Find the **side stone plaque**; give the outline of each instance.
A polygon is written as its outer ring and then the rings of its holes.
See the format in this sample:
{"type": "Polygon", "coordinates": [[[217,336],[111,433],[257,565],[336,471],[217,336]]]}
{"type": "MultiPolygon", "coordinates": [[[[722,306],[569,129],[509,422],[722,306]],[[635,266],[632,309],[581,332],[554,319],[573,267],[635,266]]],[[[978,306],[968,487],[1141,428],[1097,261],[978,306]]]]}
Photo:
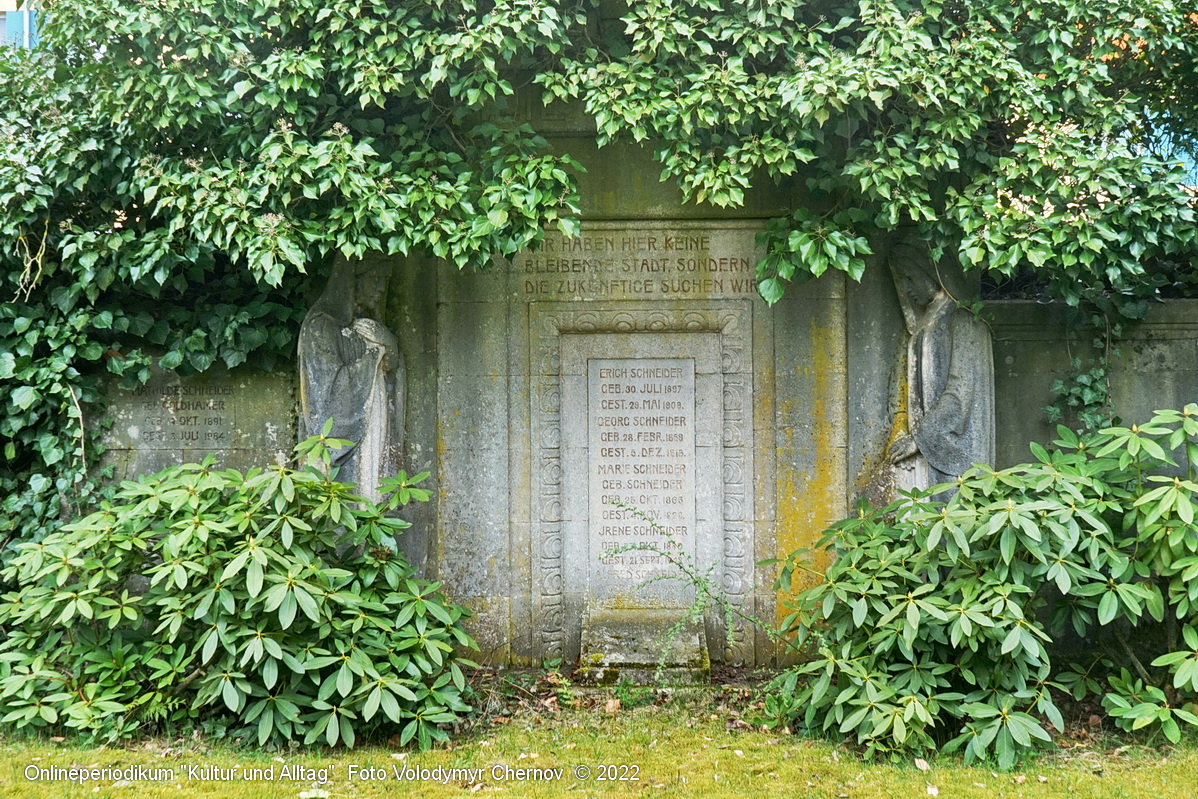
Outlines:
{"type": "Polygon", "coordinates": [[[694,591],[676,580],[648,581],[678,573],[665,556],[638,550],[622,551],[627,547],[646,543],[693,559],[695,547],[695,365],[692,359],[590,359],[588,366],[590,478],[590,547],[589,602],[594,606],[633,608],[689,607],[694,591]],[[634,508],[654,521],[652,525],[615,502],[634,508]]]}
{"type": "Polygon", "coordinates": [[[108,412],[114,424],[103,434],[104,462],[113,465],[116,478],[130,478],[184,462],[197,461],[212,452],[219,456],[221,465],[243,469],[253,466],[264,466],[289,459],[294,440],[294,397],[291,376],[247,372],[238,374],[215,369],[209,373],[183,378],[168,372],[157,372],[147,384],[130,391],[113,389],[108,394],[108,412]]]}

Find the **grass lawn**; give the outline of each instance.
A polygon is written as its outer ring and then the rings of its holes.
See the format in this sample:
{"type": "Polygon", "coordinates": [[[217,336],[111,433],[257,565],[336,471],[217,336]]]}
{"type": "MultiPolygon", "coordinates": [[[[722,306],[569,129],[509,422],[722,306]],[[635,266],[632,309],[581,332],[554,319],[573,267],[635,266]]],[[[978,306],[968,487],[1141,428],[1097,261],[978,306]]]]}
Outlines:
{"type": "Polygon", "coordinates": [[[216,740],[153,740],[130,744],[127,748],[81,749],[64,740],[0,739],[0,797],[122,797],[156,799],[163,797],[342,797],[507,795],[524,797],[585,796],[735,797],[750,796],[864,798],[905,797],[1135,797],[1186,796],[1198,782],[1198,747],[1188,741],[1179,748],[1157,748],[1082,734],[1012,773],[997,773],[986,767],[964,768],[956,758],[933,758],[925,771],[910,763],[895,765],[865,762],[848,748],[745,728],[729,691],[681,691],[655,705],[617,708],[610,694],[580,694],[563,687],[548,694],[534,686],[529,690],[517,688],[504,699],[483,697],[484,721],[462,732],[449,747],[421,754],[377,745],[348,752],[313,749],[284,752],[262,751],[216,740]],[[30,780],[34,769],[144,767],[143,779],[122,780],[120,774],[78,784],[65,780],[30,780]],[[326,769],[327,781],[319,782],[319,769],[326,769]]]}

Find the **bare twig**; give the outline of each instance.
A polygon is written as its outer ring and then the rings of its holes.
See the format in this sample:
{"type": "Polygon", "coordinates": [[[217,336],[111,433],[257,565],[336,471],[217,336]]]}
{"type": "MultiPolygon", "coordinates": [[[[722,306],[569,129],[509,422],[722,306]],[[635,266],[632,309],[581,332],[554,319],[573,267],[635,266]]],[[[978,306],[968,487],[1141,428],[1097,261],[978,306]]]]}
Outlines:
{"type": "Polygon", "coordinates": [[[1137,673],[1146,685],[1152,685],[1153,681],[1131,647],[1124,633],[1117,627],[1113,628],[1115,637],[1132,663],[1137,673]]]}

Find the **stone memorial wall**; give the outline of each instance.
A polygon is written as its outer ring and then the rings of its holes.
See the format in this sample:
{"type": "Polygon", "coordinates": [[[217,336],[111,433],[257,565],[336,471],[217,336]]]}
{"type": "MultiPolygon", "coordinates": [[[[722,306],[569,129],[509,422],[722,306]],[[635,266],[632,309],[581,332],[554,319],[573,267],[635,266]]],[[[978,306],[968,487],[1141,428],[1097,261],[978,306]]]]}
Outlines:
{"type": "MultiPolygon", "coordinates": [[[[763,178],[736,209],[691,205],[661,173],[649,147],[617,142],[596,150],[592,123],[557,103],[547,110],[525,97],[520,108],[554,144],[579,157],[582,228],[575,238],[550,230],[539,249],[496,260],[488,271],[463,271],[424,259],[374,256],[354,264],[353,279],[382,287],[372,319],[396,337],[396,404],[402,406],[402,432],[388,434],[402,469],[428,472],[432,501],[403,509],[412,525],[398,541],[413,564],[474,613],[470,621],[483,663],[532,666],[557,659],[564,669],[598,667],[600,679],[617,679],[660,658],[664,633],[687,614],[694,585],[673,579],[670,559],[636,547],[648,543],[691,565],[740,613],[778,621],[789,612],[762,563],[814,545],[821,531],[846,515],[857,495],[885,494],[893,447],[910,419],[909,332],[890,265],[874,255],[860,283],[834,271],[794,286],[771,308],[756,294],[755,265],[764,253],[756,241],[767,221],[808,203],[801,177],[772,187],[763,178]]],[[[295,440],[295,377],[237,372],[182,379],[160,374],[140,392],[110,392],[113,425],[103,441],[120,478],[216,453],[228,464],[244,467],[286,458],[295,440]]],[[[1026,441],[1053,436],[1039,420],[1052,380],[1069,368],[1062,327],[1041,306],[1006,306],[992,323],[999,465],[1026,458],[1026,441]]],[[[1146,397],[1174,407],[1196,397],[1195,312],[1190,302],[1131,332],[1111,380],[1124,419],[1138,418],[1146,397]]],[[[700,677],[714,663],[758,665],[785,655],[751,626],[713,608],[677,635],[667,657],[686,678],[700,677]]],[[[814,582],[822,564],[817,554],[811,572],[796,573],[796,583],[814,582]]]]}
{"type": "MultiPolygon", "coordinates": [[[[558,659],[565,668],[600,665],[604,680],[657,664],[666,632],[685,617],[696,593],[663,555],[635,548],[648,543],[691,565],[739,612],[770,619],[780,613],[770,571],[756,564],[811,544],[815,533],[844,515],[848,499],[847,315],[850,305],[841,273],[790,288],[780,303],[768,308],[754,287],[759,232],[780,206],[756,198],[748,206],[758,218],[686,218],[676,193],[645,171],[633,153],[590,171],[580,236],[549,232],[540,249],[493,261],[492,269],[468,273],[427,261],[374,256],[354,266],[354,279],[387,283],[372,319],[394,333],[405,370],[399,464],[410,473],[428,470],[432,501],[403,509],[413,526],[398,541],[414,565],[472,611],[471,628],[486,663],[535,666],[558,659]],[[644,512],[653,525],[615,503],[644,512]]],[[[123,477],[216,453],[236,467],[285,458],[295,440],[296,378],[237,372],[182,380],[160,375],[140,393],[113,392],[109,458],[123,477]]],[[[669,659],[687,679],[701,677],[714,663],[763,664],[778,656],[773,644],[740,618],[728,628],[724,611],[713,607],[675,637],[669,659]]]]}
{"type": "MultiPolygon", "coordinates": [[[[436,432],[424,445],[436,449],[439,499],[432,570],[453,594],[476,610],[474,629],[489,660],[534,664],[553,659],[628,668],[656,663],[665,630],[685,616],[696,594],[665,556],[634,548],[650,542],[707,575],[735,609],[771,617],[777,611],[768,573],[755,565],[808,543],[799,531],[837,519],[844,509],[844,294],[839,276],[795,288],[772,310],[756,294],[754,273],[761,222],[750,220],[587,221],[576,239],[549,233],[542,249],[497,261],[488,273],[441,272],[437,281],[435,363],[436,432]],[[619,504],[646,514],[656,527],[619,504]]],[[[752,664],[774,658],[773,647],[741,620],[726,630],[724,613],[713,610],[679,639],[670,658],[693,675],[712,662],[752,664]]]]}
{"type": "MultiPolygon", "coordinates": [[[[907,344],[894,287],[881,269],[868,271],[861,284],[847,284],[838,272],[790,289],[778,304],[767,308],[753,288],[757,220],[587,221],[577,239],[550,234],[543,249],[496,261],[489,272],[438,271],[377,259],[392,288],[377,318],[394,332],[406,363],[402,468],[429,472],[433,501],[404,509],[413,526],[399,540],[412,562],[473,611],[472,630],[488,663],[535,666],[554,659],[604,680],[649,675],[661,655],[665,632],[683,619],[695,596],[693,583],[676,580],[674,559],[693,565],[738,612],[768,619],[786,615],[768,569],[756,564],[810,545],[888,465],[886,455],[902,403],[900,372],[907,344]]],[[[161,373],[140,390],[109,392],[112,426],[103,437],[119,479],[216,454],[228,465],[243,468],[287,459],[296,435],[295,376],[220,371],[188,379],[161,373]]],[[[1059,320],[1032,303],[993,305],[999,465],[1026,458],[1026,441],[1051,439],[1052,429],[1040,421],[1051,383],[1069,367],[1059,320]]],[[[1147,324],[1131,329],[1111,376],[1119,413],[1138,419],[1159,405],[1180,406],[1196,396],[1194,303],[1163,306],[1147,324]]],[[[781,655],[771,643],[741,620],[727,629],[723,611],[712,610],[674,637],[666,658],[685,679],[700,678],[714,663],[763,664],[781,655]]]]}
{"type": "Polygon", "coordinates": [[[756,296],[754,246],[755,226],[725,225],[722,230],[695,229],[682,222],[674,231],[667,226],[630,223],[593,223],[577,237],[566,237],[556,232],[547,235],[541,250],[516,256],[512,262],[520,294],[529,299],[614,297],[666,301],[701,296],[756,296]]]}
{"type": "Polygon", "coordinates": [[[666,555],[628,548],[647,545],[666,553],[693,558],[695,550],[696,461],[695,456],[695,361],[687,359],[592,359],[588,361],[589,481],[589,519],[590,601],[605,603],[672,603],[685,608],[693,598],[691,591],[677,582],[661,581],[644,591],[629,592],[626,586],[669,577],[677,573],[666,555]]]}
{"type": "MultiPolygon", "coordinates": [[[[1069,348],[1068,309],[1029,301],[992,302],[985,308],[994,331],[994,359],[996,370],[996,416],[999,433],[995,465],[1003,467],[1030,460],[1029,441],[1048,443],[1058,437],[1055,424],[1049,423],[1043,407],[1051,402],[1053,382],[1069,379],[1072,356],[1089,357],[1087,342],[1102,334],[1096,330],[1077,337],[1082,344],[1069,348]]],[[[1198,300],[1172,300],[1152,305],[1145,322],[1127,326],[1112,355],[1109,378],[1114,410],[1125,425],[1144,422],[1160,409],[1183,407],[1198,400],[1198,300]]]]}

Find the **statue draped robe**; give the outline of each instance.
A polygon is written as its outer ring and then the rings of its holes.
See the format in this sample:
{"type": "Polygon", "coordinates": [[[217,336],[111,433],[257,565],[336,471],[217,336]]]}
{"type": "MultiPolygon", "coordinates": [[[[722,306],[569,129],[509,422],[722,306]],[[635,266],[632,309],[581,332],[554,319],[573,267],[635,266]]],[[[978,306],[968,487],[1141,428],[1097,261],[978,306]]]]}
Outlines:
{"type": "Polygon", "coordinates": [[[333,452],[333,465],[337,467],[339,481],[358,483],[358,493],[375,501],[379,500],[378,484],[382,478],[393,475],[399,467],[398,459],[403,433],[403,362],[395,336],[380,322],[368,318],[348,319],[349,313],[338,313],[338,307],[324,300],[337,288],[348,294],[352,288],[335,285],[332,279],[326,293],[308,313],[301,326],[298,346],[301,402],[300,437],[319,435],[327,418],[333,418],[332,437],[352,440],[356,446],[333,452]]]}

